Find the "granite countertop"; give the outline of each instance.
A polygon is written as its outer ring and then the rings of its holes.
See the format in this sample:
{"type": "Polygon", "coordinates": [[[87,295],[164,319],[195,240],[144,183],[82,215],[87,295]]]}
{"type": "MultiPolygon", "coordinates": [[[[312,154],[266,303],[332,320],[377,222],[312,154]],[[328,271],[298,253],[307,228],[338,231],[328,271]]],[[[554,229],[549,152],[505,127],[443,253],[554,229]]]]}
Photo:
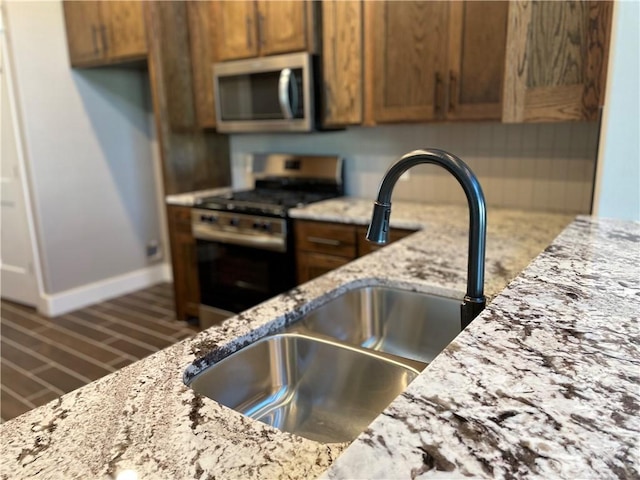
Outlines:
{"type": "Polygon", "coordinates": [[[225,194],[232,191],[232,187],[222,187],[218,188],[215,188],[190,192],[179,194],[167,195],[165,198],[165,202],[170,205],[185,206],[194,206],[197,200],[204,197],[209,196],[225,194]]]}
{"type": "MultiPolygon", "coordinates": [[[[346,478],[397,478],[465,475],[515,477],[638,477],[637,436],[640,427],[638,417],[638,324],[640,224],[579,218],[505,290],[505,286],[572,220],[566,216],[489,209],[485,293],[495,301],[350,445],[316,443],[258,423],[193,392],[181,382],[188,365],[187,377],[261,337],[295,321],[302,314],[353,287],[378,284],[449,295],[462,295],[466,281],[466,208],[397,204],[392,214],[392,225],[425,229],[251,309],[205,331],[0,426],[0,471],[3,478],[115,478],[120,471],[135,470],[140,478],[346,478]]],[[[367,202],[344,199],[295,210],[296,217],[324,219],[343,209],[354,223],[366,221],[367,202]]]]}

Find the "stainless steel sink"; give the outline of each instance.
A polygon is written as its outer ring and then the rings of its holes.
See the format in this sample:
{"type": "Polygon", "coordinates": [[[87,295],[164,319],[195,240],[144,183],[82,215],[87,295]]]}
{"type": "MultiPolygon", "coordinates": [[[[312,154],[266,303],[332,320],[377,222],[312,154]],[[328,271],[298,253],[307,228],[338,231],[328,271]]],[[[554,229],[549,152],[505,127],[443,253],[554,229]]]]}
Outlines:
{"type": "Polygon", "coordinates": [[[354,440],[382,410],[401,393],[421,370],[369,351],[299,334],[280,334],[265,338],[235,353],[197,375],[189,384],[194,390],[249,417],[289,432],[320,442],[344,442],[354,440]]]}
{"type": "Polygon", "coordinates": [[[322,334],[347,343],[428,363],[434,359],[461,331],[461,300],[385,287],[366,287],[348,291],[306,315],[291,330],[306,331],[322,334]]]}

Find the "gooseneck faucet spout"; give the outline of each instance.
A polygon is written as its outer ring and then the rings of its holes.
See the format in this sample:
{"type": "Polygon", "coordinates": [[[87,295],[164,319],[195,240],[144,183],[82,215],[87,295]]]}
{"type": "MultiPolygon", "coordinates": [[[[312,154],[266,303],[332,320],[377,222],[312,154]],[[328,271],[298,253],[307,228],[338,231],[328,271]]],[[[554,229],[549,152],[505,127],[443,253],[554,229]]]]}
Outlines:
{"type": "Polygon", "coordinates": [[[485,308],[486,300],[483,292],[484,284],[484,276],[486,233],[486,212],[485,201],[482,189],[476,177],[469,167],[459,158],[447,152],[436,149],[422,149],[407,153],[388,169],[380,185],[377,200],[374,204],[372,220],[367,233],[367,240],[374,243],[382,244],[387,243],[388,239],[391,208],[391,195],[396,182],[405,171],[418,164],[433,164],[441,166],[454,176],[463,188],[469,207],[469,231],[467,285],[467,291],[461,306],[461,325],[463,329],[485,308]]]}

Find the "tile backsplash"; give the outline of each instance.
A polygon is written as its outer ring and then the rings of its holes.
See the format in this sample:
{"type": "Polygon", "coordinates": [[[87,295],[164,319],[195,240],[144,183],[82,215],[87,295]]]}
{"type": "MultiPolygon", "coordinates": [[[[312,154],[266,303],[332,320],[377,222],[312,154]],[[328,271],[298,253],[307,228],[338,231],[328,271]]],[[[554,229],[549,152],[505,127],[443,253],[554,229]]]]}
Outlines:
{"type": "MultiPolygon", "coordinates": [[[[314,154],[337,154],[345,157],[345,191],[350,196],[374,198],[380,181],[386,170],[401,155],[418,148],[439,148],[453,153],[466,162],[479,178],[489,206],[569,213],[590,213],[599,129],[598,123],[523,124],[509,125],[494,123],[445,124],[388,125],[371,128],[355,127],[340,131],[305,134],[244,134],[231,136],[233,184],[239,188],[250,184],[250,154],[257,152],[284,152],[314,154]]],[[[458,183],[444,170],[434,165],[421,165],[410,169],[408,178],[398,181],[392,198],[433,203],[466,203],[464,195],[458,183]]]]}

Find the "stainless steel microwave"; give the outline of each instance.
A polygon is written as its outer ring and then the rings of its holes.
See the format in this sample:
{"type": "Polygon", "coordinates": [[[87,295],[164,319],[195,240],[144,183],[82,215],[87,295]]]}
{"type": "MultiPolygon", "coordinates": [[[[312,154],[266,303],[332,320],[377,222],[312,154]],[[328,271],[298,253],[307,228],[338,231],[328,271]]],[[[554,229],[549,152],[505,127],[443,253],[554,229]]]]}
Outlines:
{"type": "Polygon", "coordinates": [[[217,130],[222,132],[310,131],[314,129],[314,94],[313,57],[307,53],[290,54],[218,63],[213,66],[217,130]]]}

